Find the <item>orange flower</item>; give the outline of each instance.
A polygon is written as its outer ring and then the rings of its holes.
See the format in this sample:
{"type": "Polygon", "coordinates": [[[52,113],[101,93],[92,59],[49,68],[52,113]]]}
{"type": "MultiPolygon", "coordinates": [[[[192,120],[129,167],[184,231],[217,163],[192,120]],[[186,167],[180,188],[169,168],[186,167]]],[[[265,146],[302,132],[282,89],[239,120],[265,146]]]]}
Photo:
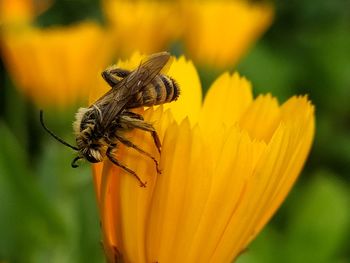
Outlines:
{"type": "MultiPolygon", "coordinates": [[[[162,152],[159,156],[150,134],[135,130],[128,135],[133,142],[159,159],[162,174],[157,175],[153,162],[133,149],[120,146],[116,158],[135,171],[143,180],[148,182],[147,188],[141,188],[135,178],[107,161],[93,165],[94,179],[102,226],[104,247],[108,262],[186,262],[230,262],[238,256],[261,230],[282,203],[300,173],[311,146],[314,134],[314,108],[307,98],[296,96],[281,105],[270,95],[262,95],[253,100],[250,82],[236,74],[223,73],[212,85],[202,105],[201,100],[201,89],[196,71],[192,63],[181,57],[175,61],[168,74],[179,82],[182,92],[179,100],[171,104],[145,110],[143,115],[147,121],[153,123],[162,141],[162,152]]],[[[141,59],[136,54],[128,63],[123,63],[123,67],[132,69],[141,59]]]]}
{"type": "Polygon", "coordinates": [[[112,30],[112,34],[114,38],[115,45],[120,53],[129,55],[136,50],[147,53],[151,53],[164,50],[179,34],[180,30],[181,19],[177,18],[178,11],[177,4],[170,1],[133,1],[111,0],[105,0],[103,5],[105,14],[112,30]]]}
{"type": "Polygon", "coordinates": [[[0,0],[0,24],[24,23],[31,22],[35,16],[47,9],[51,5],[52,1],[50,0],[42,0],[38,1],[32,0],[0,0]]]}
{"type": "Polygon", "coordinates": [[[254,4],[244,0],[227,1],[143,1],[103,0],[104,12],[111,29],[115,44],[119,54],[128,55],[136,50],[146,53],[150,53],[163,50],[175,41],[184,41],[185,48],[189,56],[197,62],[206,66],[213,66],[222,68],[236,64],[245,53],[251,44],[255,42],[270,25],[272,21],[274,11],[272,6],[267,4],[254,4]]]}
{"type": "Polygon", "coordinates": [[[187,26],[184,33],[186,47],[190,56],[198,62],[205,65],[219,67],[225,67],[235,65],[238,61],[245,53],[251,44],[255,42],[270,25],[273,17],[273,10],[272,6],[264,4],[255,4],[242,0],[234,1],[201,1],[203,2],[193,1],[184,3],[186,12],[185,17],[187,26]]]}
{"type": "Polygon", "coordinates": [[[37,28],[27,27],[17,31],[9,29],[4,32],[3,47],[3,53],[5,64],[14,81],[19,88],[39,105],[54,105],[64,107],[82,98],[86,98],[89,89],[94,86],[99,73],[107,65],[111,52],[107,34],[97,24],[86,22],[81,24],[68,27],[57,27],[41,29],[37,28]]]}

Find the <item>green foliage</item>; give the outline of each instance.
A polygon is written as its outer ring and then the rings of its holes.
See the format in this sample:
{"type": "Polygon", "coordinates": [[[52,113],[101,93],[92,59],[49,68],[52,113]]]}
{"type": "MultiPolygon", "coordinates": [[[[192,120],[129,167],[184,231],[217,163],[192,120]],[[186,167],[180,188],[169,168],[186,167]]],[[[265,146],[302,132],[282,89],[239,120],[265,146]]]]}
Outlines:
{"type": "Polygon", "coordinates": [[[37,167],[30,167],[26,154],[21,145],[15,137],[4,124],[0,124],[0,148],[0,205],[1,209],[0,226],[1,237],[0,242],[0,258],[5,259],[11,259],[11,262],[90,262],[102,262],[102,253],[99,243],[100,237],[96,203],[88,166],[82,167],[79,171],[75,171],[70,168],[70,156],[65,148],[63,148],[54,141],[46,140],[44,149],[40,155],[40,160],[37,167]],[[81,253],[81,251],[89,251],[89,253],[81,253]]]}
{"type": "Polygon", "coordinates": [[[55,25],[67,25],[76,23],[82,20],[93,20],[103,22],[103,16],[100,8],[100,4],[98,0],[57,0],[59,1],[54,1],[53,5],[44,13],[38,17],[36,21],[38,25],[43,27],[55,25]]]}
{"type": "Polygon", "coordinates": [[[286,248],[290,262],[332,262],[335,258],[342,259],[339,254],[341,245],[346,239],[346,234],[350,226],[350,212],[348,208],[350,201],[346,185],[332,174],[323,171],[316,174],[314,178],[299,190],[302,192],[295,196],[290,204],[289,217],[289,222],[286,231],[289,240],[287,248],[286,248]]]}
{"type": "Polygon", "coordinates": [[[348,190],[348,185],[344,184],[336,175],[321,171],[292,193],[286,205],[282,209],[281,213],[286,213],[286,219],[284,229],[277,230],[272,226],[267,227],[259,237],[253,243],[246,253],[239,258],[238,263],[263,262],[291,262],[289,263],[302,262],[318,263],[325,262],[341,262],[345,260],[347,255],[342,252],[350,226],[350,213],[349,208],[350,198],[348,190]]]}

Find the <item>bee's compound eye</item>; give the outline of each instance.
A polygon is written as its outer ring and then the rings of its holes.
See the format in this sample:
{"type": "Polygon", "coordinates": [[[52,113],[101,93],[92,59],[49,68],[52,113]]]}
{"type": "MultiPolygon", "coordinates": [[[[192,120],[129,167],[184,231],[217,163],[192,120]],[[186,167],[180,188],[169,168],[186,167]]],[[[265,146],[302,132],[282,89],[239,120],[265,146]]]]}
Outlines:
{"type": "Polygon", "coordinates": [[[106,71],[103,71],[101,74],[102,78],[105,80],[107,80],[107,75],[106,71]]]}
{"type": "Polygon", "coordinates": [[[92,163],[97,163],[101,161],[97,159],[95,159],[97,158],[90,153],[92,152],[88,152],[85,157],[87,161],[91,162],[92,163]]]}

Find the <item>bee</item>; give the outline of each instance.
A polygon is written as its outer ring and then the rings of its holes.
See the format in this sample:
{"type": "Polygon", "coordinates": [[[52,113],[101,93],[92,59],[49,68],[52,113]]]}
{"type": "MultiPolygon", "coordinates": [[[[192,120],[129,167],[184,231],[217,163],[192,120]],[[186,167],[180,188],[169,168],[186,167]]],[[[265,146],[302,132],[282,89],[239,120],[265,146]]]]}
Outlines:
{"type": "Polygon", "coordinates": [[[131,109],[147,106],[159,105],[173,101],[177,99],[180,93],[179,87],[175,80],[162,72],[171,64],[170,54],[166,52],[160,52],[149,56],[142,61],[137,68],[131,71],[112,66],[102,72],[103,79],[107,82],[111,89],[91,105],[86,108],[80,108],[76,114],[76,118],[73,124],[73,128],[76,138],[76,146],[71,145],[60,138],[47,128],[44,122],[42,109],[40,112],[40,122],[45,130],[58,141],[76,151],[77,155],[70,164],[74,168],[78,167],[77,160],[84,159],[92,163],[97,163],[103,161],[106,157],[114,164],[135,177],[140,183],[141,187],[147,186],[134,171],[123,164],[114,157],[119,143],[132,148],[153,160],[158,174],[160,171],[158,161],[153,156],[136,145],[125,137],[125,133],[134,129],[138,129],[143,131],[148,132],[152,135],[154,143],[159,153],[161,152],[161,143],[158,135],[152,124],[145,121],[142,115],[131,111],[131,109]]]}

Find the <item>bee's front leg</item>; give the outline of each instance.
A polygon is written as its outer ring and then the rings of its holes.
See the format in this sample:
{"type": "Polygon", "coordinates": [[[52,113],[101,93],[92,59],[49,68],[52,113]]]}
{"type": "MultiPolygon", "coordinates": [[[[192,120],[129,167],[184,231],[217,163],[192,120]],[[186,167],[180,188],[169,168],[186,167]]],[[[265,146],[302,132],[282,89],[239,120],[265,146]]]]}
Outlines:
{"type": "Polygon", "coordinates": [[[123,169],[125,171],[132,175],[140,182],[140,186],[142,187],[146,187],[147,182],[143,182],[138,175],[134,171],[122,164],[114,157],[112,153],[116,146],[112,145],[107,149],[106,155],[112,163],[123,169]]]}

